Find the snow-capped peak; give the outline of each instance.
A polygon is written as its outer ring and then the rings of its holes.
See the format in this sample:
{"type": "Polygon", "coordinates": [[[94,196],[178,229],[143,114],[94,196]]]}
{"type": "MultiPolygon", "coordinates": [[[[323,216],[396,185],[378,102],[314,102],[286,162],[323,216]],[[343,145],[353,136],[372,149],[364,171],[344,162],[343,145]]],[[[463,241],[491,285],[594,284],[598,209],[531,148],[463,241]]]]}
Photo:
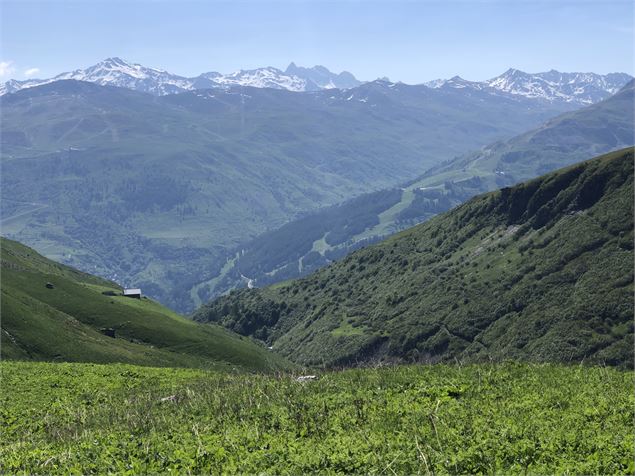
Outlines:
{"type": "Polygon", "coordinates": [[[501,75],[486,81],[480,82],[467,81],[457,76],[450,79],[438,79],[424,84],[431,88],[454,88],[458,89],[467,88],[497,92],[510,95],[552,101],[560,101],[584,104],[590,104],[601,100],[615,93],[631,79],[629,75],[622,73],[614,73],[606,75],[601,75],[593,73],[562,73],[552,69],[547,72],[532,74],[516,69],[510,68],[501,75]]]}
{"type": "Polygon", "coordinates": [[[130,63],[117,57],[113,57],[103,60],[95,65],[83,70],[79,69],[72,72],[59,75],[55,78],[62,79],[71,79],[84,80],[101,83],[117,83],[122,75],[140,80],[160,76],[173,76],[164,71],[152,68],[148,68],[138,64],[130,63]]]}
{"type": "Polygon", "coordinates": [[[139,64],[129,62],[117,57],[111,57],[85,69],[79,69],[69,72],[62,73],[52,78],[41,80],[14,81],[5,83],[0,90],[0,94],[3,94],[60,80],[75,80],[91,82],[101,85],[122,87],[158,95],[171,94],[191,89],[190,80],[159,69],[145,67],[139,64]]]}

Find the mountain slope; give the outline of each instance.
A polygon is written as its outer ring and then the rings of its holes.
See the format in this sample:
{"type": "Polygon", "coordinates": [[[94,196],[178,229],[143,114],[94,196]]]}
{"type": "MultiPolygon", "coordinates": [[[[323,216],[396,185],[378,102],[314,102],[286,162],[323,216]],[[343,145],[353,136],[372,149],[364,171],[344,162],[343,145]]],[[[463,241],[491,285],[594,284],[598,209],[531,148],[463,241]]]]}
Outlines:
{"type": "Polygon", "coordinates": [[[232,368],[263,371],[284,368],[287,364],[266,349],[217,326],[211,327],[198,325],[145,298],[139,300],[122,296],[120,288],[115,284],[48,260],[31,249],[14,241],[0,238],[1,263],[1,359],[17,359],[92,362],[123,362],[143,365],[232,368]],[[106,329],[114,330],[114,338],[106,335],[106,329]]]}
{"type": "Polygon", "coordinates": [[[434,362],[451,360],[472,361],[515,359],[538,361],[587,362],[628,366],[633,364],[633,148],[629,148],[552,173],[531,181],[472,199],[454,210],[372,246],[364,248],[306,278],[261,289],[235,291],[196,311],[195,320],[220,323],[238,332],[255,336],[272,344],[275,349],[301,363],[316,365],[340,365],[379,359],[434,362]]]}
{"type": "Polygon", "coordinates": [[[635,80],[632,80],[615,95],[594,105],[553,118],[540,127],[508,140],[495,143],[476,153],[469,154],[432,168],[414,183],[426,189],[444,189],[446,195],[465,195],[464,188],[485,191],[519,182],[576,162],[584,158],[633,145],[635,141],[634,126],[635,80]]]}
{"type": "Polygon", "coordinates": [[[459,91],[376,82],[345,91],[335,89],[308,93],[241,87],[198,91],[158,97],[126,89],[68,80],[24,90],[0,97],[2,189],[2,227],[7,236],[28,244],[57,260],[128,285],[145,287],[147,293],[178,310],[191,310],[200,297],[195,285],[214,278],[240,244],[305,212],[413,178],[435,164],[498,139],[520,133],[573,106],[482,94],[466,96],[459,91]]]}
{"type": "Polygon", "coordinates": [[[596,155],[635,144],[633,112],[635,86],[633,80],[617,94],[599,103],[552,119],[541,126],[514,138],[489,145],[478,152],[465,155],[432,168],[422,176],[398,188],[369,193],[338,205],[309,214],[262,235],[241,246],[240,253],[220,272],[211,289],[203,287],[209,297],[219,295],[233,288],[245,286],[243,276],[248,277],[253,285],[260,287],[284,280],[303,276],[360,247],[426,220],[455,206],[480,193],[517,183],[596,155]]]}

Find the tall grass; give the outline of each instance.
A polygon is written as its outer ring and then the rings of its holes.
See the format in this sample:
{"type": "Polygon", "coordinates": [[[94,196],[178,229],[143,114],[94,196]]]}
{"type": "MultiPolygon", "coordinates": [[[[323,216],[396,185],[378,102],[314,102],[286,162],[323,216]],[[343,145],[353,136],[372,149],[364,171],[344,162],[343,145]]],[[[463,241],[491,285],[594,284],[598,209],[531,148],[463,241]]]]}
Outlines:
{"type": "Polygon", "coordinates": [[[629,474],[633,472],[633,373],[604,368],[509,364],[472,366],[416,366],[351,370],[321,374],[318,380],[301,383],[288,374],[274,376],[233,374],[184,369],[160,369],[122,365],[58,364],[4,362],[2,368],[0,471],[4,473],[108,472],[251,473],[299,474],[304,472],[414,474],[443,473],[528,473],[629,474]]]}

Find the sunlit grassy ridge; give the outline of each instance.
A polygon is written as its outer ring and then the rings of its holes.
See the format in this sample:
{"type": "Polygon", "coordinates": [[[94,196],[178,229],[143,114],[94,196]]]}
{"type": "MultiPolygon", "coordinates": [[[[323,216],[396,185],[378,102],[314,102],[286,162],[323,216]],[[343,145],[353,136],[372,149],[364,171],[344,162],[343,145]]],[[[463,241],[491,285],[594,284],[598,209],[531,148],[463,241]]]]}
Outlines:
{"type": "Polygon", "coordinates": [[[0,473],[157,473],[171,471],[179,473],[251,473],[294,474],[312,472],[336,473],[457,474],[469,473],[508,474],[633,474],[634,428],[633,373],[595,367],[514,364],[467,366],[418,366],[352,370],[321,374],[319,380],[301,383],[286,375],[274,376],[233,374],[184,369],[161,369],[123,365],[63,364],[3,362],[0,401],[0,473]]]}
{"type": "Polygon", "coordinates": [[[122,296],[120,288],[115,284],[46,259],[33,250],[14,241],[0,238],[1,264],[1,343],[0,354],[2,358],[106,363],[119,362],[158,366],[237,368],[253,370],[269,370],[289,367],[286,362],[263,347],[217,326],[211,327],[199,325],[146,298],[138,300],[122,296]],[[115,329],[115,339],[102,334],[103,329],[115,329]]]}

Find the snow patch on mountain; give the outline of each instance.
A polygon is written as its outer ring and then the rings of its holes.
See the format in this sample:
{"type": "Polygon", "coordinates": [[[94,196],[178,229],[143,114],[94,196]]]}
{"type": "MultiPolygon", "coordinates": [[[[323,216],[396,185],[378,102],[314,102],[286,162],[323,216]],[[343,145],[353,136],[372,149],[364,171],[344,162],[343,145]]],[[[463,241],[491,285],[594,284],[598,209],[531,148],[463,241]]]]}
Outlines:
{"type": "Polygon", "coordinates": [[[247,86],[259,88],[265,88],[284,89],[297,92],[306,90],[307,83],[305,80],[293,75],[287,75],[277,68],[269,67],[252,70],[241,70],[224,76],[220,75],[212,79],[220,86],[247,86]]]}

